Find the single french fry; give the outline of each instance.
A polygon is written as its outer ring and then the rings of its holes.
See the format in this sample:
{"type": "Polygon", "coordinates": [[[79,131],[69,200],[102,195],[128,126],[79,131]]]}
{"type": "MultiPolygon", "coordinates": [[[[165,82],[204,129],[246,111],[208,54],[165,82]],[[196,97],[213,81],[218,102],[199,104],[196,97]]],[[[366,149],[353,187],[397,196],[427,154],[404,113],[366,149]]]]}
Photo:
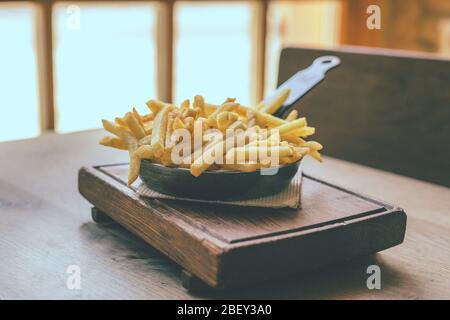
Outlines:
{"type": "Polygon", "coordinates": [[[102,124],[104,128],[104,129],[122,139],[124,139],[124,137],[127,132],[128,131],[124,128],[116,124],[104,119],[102,119],[102,124]]]}
{"type": "Polygon", "coordinates": [[[152,159],[154,156],[153,149],[151,145],[149,145],[145,144],[138,147],[136,151],[133,154],[141,159],[152,159]]]}
{"type": "Polygon", "coordinates": [[[275,146],[280,145],[280,141],[275,139],[272,139],[270,136],[268,139],[256,140],[252,141],[247,144],[247,146],[275,146]]]}
{"type": "Polygon", "coordinates": [[[265,126],[272,127],[277,127],[283,125],[287,123],[288,122],[283,119],[279,118],[267,113],[259,111],[260,110],[255,110],[254,113],[257,124],[263,127],[265,126]]]}
{"type": "Polygon", "coordinates": [[[202,110],[198,107],[196,107],[193,109],[195,113],[194,118],[195,119],[202,116],[202,110]]]}
{"type": "Polygon", "coordinates": [[[194,127],[195,125],[195,124],[200,125],[201,125],[203,131],[201,132],[206,132],[210,127],[210,125],[209,125],[211,121],[209,119],[202,117],[198,117],[194,122],[194,127]]]}
{"type": "Polygon", "coordinates": [[[256,122],[256,126],[263,128],[276,128],[289,122],[286,120],[264,112],[250,108],[245,106],[239,105],[235,112],[238,112],[240,115],[243,111],[244,116],[249,120],[255,117],[256,122]]]}
{"type": "Polygon", "coordinates": [[[139,140],[138,143],[139,146],[146,145],[150,145],[151,143],[151,135],[148,135],[144,137],[139,140]]]}
{"type": "Polygon", "coordinates": [[[160,160],[161,164],[165,165],[166,166],[172,166],[173,164],[171,157],[171,154],[172,148],[166,148],[161,156],[159,160],[160,160]]]}
{"type": "Polygon", "coordinates": [[[252,109],[257,110],[261,110],[265,105],[263,101],[260,101],[259,103],[252,107],[252,109]]]}
{"type": "Polygon", "coordinates": [[[144,128],[136,118],[135,114],[131,112],[127,112],[124,119],[128,127],[136,138],[140,139],[146,135],[144,128]]]}
{"type": "Polygon", "coordinates": [[[185,128],[192,132],[194,127],[194,123],[195,121],[193,117],[186,117],[183,121],[185,128]]]}
{"type": "Polygon", "coordinates": [[[303,127],[305,128],[298,129],[293,131],[292,134],[295,134],[296,136],[305,137],[303,138],[313,135],[315,132],[315,128],[313,127],[303,127]]]}
{"type": "Polygon", "coordinates": [[[120,117],[116,117],[114,121],[116,124],[123,128],[127,128],[128,127],[124,119],[120,117]]]}
{"type": "Polygon", "coordinates": [[[300,154],[296,154],[289,157],[281,157],[279,161],[280,164],[290,164],[296,162],[302,158],[304,156],[300,154]]]}
{"type": "Polygon", "coordinates": [[[323,149],[323,146],[319,143],[315,141],[308,141],[303,144],[303,147],[308,147],[312,149],[313,150],[314,150],[318,151],[323,149]]]}
{"type": "Polygon", "coordinates": [[[198,115],[199,116],[204,116],[205,114],[205,104],[203,96],[199,95],[196,95],[194,98],[193,107],[194,109],[199,108],[196,110],[199,110],[198,115]]]}
{"type": "Polygon", "coordinates": [[[215,119],[211,118],[207,117],[209,118],[202,118],[205,119],[204,122],[205,126],[209,128],[216,128],[217,126],[217,121],[215,119]]]}
{"type": "Polygon", "coordinates": [[[215,132],[209,132],[209,134],[205,134],[206,130],[208,129],[208,125],[206,123],[208,119],[200,117],[193,122],[190,130],[192,134],[191,146],[191,150],[190,154],[185,155],[181,162],[186,165],[191,165],[196,158],[202,154],[202,148],[208,148],[209,145],[216,143],[218,138],[222,138],[215,132]],[[204,147],[204,142],[206,144],[204,147]]]}
{"type": "Polygon", "coordinates": [[[209,119],[216,119],[217,115],[224,111],[230,111],[237,108],[239,105],[238,103],[228,102],[230,103],[225,103],[215,110],[208,118],[209,119]]]}
{"type": "Polygon", "coordinates": [[[185,109],[182,109],[181,115],[182,119],[184,119],[190,117],[195,118],[196,114],[195,110],[193,109],[183,108],[185,109]]]}
{"type": "Polygon", "coordinates": [[[275,113],[283,104],[289,96],[291,91],[289,88],[285,88],[287,89],[284,89],[276,96],[269,102],[263,105],[259,110],[263,112],[265,112],[271,114],[275,113]]]}
{"type": "Polygon", "coordinates": [[[150,113],[148,114],[147,114],[141,117],[141,118],[144,123],[145,126],[145,123],[153,120],[155,115],[154,113],[150,113]]]}
{"type": "Polygon", "coordinates": [[[138,145],[138,140],[133,136],[131,132],[126,131],[124,134],[123,139],[124,141],[127,145],[130,159],[130,163],[128,181],[128,185],[130,185],[137,179],[139,175],[140,165],[141,159],[135,155],[135,153],[139,146],[138,145]]]}
{"type": "Polygon", "coordinates": [[[150,100],[146,102],[147,107],[150,109],[153,114],[157,114],[162,108],[163,107],[159,105],[156,100],[150,100]]]}
{"type": "Polygon", "coordinates": [[[225,138],[227,139],[219,138],[214,140],[204,148],[203,153],[194,160],[191,166],[191,173],[195,176],[199,176],[202,172],[206,170],[212,165],[214,160],[219,156],[222,158],[228,151],[235,147],[235,143],[245,134],[242,131],[225,138]],[[221,150],[223,154],[217,155],[212,153],[213,149],[214,151],[221,150]]]}
{"type": "Polygon", "coordinates": [[[230,125],[239,119],[239,115],[237,113],[228,111],[223,111],[216,116],[217,126],[218,129],[222,131],[226,130],[230,125]]]}
{"type": "Polygon", "coordinates": [[[111,147],[118,149],[124,150],[128,150],[128,146],[127,145],[124,141],[119,138],[112,137],[108,136],[102,138],[99,142],[100,145],[111,147]]]}
{"type": "Polygon", "coordinates": [[[135,156],[134,155],[130,155],[130,166],[129,171],[128,184],[129,186],[133,184],[133,182],[137,179],[139,175],[140,167],[141,160],[135,156]]]}
{"type": "Polygon", "coordinates": [[[178,117],[174,119],[173,123],[172,128],[174,131],[178,129],[184,129],[185,127],[185,126],[182,120],[178,117]]]}
{"type": "Polygon", "coordinates": [[[212,104],[204,102],[206,103],[204,104],[205,110],[205,115],[203,116],[208,117],[219,107],[219,106],[212,104]]]}
{"type": "Polygon", "coordinates": [[[170,104],[165,103],[161,101],[152,99],[152,100],[147,101],[146,104],[148,107],[155,115],[165,107],[169,105],[170,104]]]}
{"type": "Polygon", "coordinates": [[[244,122],[238,119],[229,124],[225,131],[229,129],[233,131],[233,132],[237,130],[243,130],[243,131],[247,130],[248,127],[247,126],[244,122]]]}
{"type": "Polygon", "coordinates": [[[191,174],[197,177],[203,172],[209,168],[214,162],[214,160],[218,155],[212,151],[219,150],[223,150],[225,143],[222,138],[214,139],[208,144],[203,148],[202,152],[198,157],[194,159],[190,167],[191,174]]]}
{"type": "MultiPolygon", "coordinates": [[[[258,125],[262,127],[278,127],[287,123],[289,122],[285,120],[264,112],[258,111],[260,110],[253,109],[240,105],[237,107],[237,111],[242,112],[240,113],[244,112],[247,116],[249,118],[252,116],[254,116],[258,125]]],[[[306,118],[301,118],[305,119],[306,122],[306,118]]]]}
{"type": "Polygon", "coordinates": [[[226,98],[224,102],[221,104],[229,103],[231,102],[232,103],[236,102],[236,98],[232,98],[228,97],[229,98],[226,98]]]}
{"type": "Polygon", "coordinates": [[[144,130],[146,134],[147,135],[151,135],[153,127],[153,119],[152,121],[144,122],[144,130]]]}
{"type": "Polygon", "coordinates": [[[164,148],[169,148],[172,146],[171,135],[173,131],[172,128],[174,120],[173,118],[169,118],[167,124],[166,128],[165,141],[164,148]]]}
{"type": "Polygon", "coordinates": [[[315,150],[313,150],[309,152],[309,156],[310,155],[314,158],[320,162],[322,162],[323,161],[319,152],[315,150]]]}
{"type": "Polygon", "coordinates": [[[283,138],[287,141],[296,145],[301,145],[305,143],[305,140],[291,133],[289,133],[283,136],[283,138]]]}
{"type": "Polygon", "coordinates": [[[257,139],[253,140],[250,140],[246,146],[275,146],[280,145],[280,136],[278,133],[274,133],[269,136],[267,136],[268,132],[258,133],[257,139]]]}
{"type": "Polygon", "coordinates": [[[164,150],[165,134],[166,134],[168,118],[168,114],[171,109],[171,106],[165,106],[156,116],[153,125],[152,133],[151,138],[151,144],[155,157],[159,157],[164,150]]]}
{"type": "Polygon", "coordinates": [[[256,119],[254,118],[252,118],[248,120],[247,125],[248,127],[252,127],[256,125],[256,119]]]}
{"type": "Polygon", "coordinates": [[[294,110],[291,111],[285,119],[287,121],[292,121],[296,119],[297,119],[298,115],[298,111],[294,109],[294,110]]]}
{"type": "Polygon", "coordinates": [[[144,124],[144,122],[142,119],[142,117],[139,113],[135,107],[134,108],[133,106],[132,111],[135,117],[138,121],[141,126],[142,128],[144,124]]]}
{"type": "Polygon", "coordinates": [[[288,122],[278,127],[277,128],[279,132],[280,135],[282,136],[294,130],[302,128],[306,126],[306,122],[305,118],[300,118],[293,121],[289,122],[288,122]]]}
{"type": "Polygon", "coordinates": [[[303,156],[307,155],[310,151],[311,149],[309,147],[305,147],[301,146],[300,147],[296,146],[294,148],[293,146],[294,152],[295,153],[299,153],[303,155],[303,156]]]}
{"type": "Polygon", "coordinates": [[[190,101],[189,99],[185,99],[180,105],[180,108],[183,109],[189,109],[190,107],[190,101]]]}

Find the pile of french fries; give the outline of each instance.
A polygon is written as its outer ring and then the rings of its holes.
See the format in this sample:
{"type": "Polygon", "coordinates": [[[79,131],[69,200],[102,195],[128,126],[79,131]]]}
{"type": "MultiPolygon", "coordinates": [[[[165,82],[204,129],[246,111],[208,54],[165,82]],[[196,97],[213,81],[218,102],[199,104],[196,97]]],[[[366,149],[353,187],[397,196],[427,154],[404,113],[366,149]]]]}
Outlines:
{"type": "Polygon", "coordinates": [[[128,151],[130,158],[130,168],[128,181],[130,185],[136,180],[139,174],[141,160],[146,159],[166,166],[189,168],[192,175],[198,176],[206,170],[229,170],[247,172],[296,162],[307,154],[320,161],[322,145],[314,141],[305,141],[304,139],[314,134],[315,128],[307,126],[306,118],[298,118],[298,113],[295,109],[284,119],[272,116],[283,104],[291,92],[287,89],[281,92],[269,102],[250,107],[239,104],[234,98],[228,98],[220,105],[207,103],[201,95],[195,96],[192,105],[190,100],[184,100],[179,106],[152,99],[146,103],[150,110],[148,114],[142,115],[134,108],[122,117],[116,117],[114,121],[102,120],[103,127],[114,136],[105,136],[99,143],[102,145],[128,151]]]}

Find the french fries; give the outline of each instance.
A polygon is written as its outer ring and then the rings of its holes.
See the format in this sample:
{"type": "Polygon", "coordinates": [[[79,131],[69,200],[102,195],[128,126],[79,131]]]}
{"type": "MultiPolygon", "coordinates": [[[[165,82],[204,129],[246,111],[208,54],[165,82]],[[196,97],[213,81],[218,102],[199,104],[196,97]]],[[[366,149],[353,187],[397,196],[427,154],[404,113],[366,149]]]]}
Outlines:
{"type": "Polygon", "coordinates": [[[111,147],[118,149],[124,150],[128,150],[128,146],[127,145],[124,141],[119,138],[112,137],[108,136],[106,136],[100,140],[99,144],[106,146],[111,147]]]}
{"type": "Polygon", "coordinates": [[[289,96],[290,92],[290,89],[284,89],[274,98],[267,104],[263,105],[259,108],[260,111],[265,112],[271,114],[275,113],[283,104],[289,96]]]}
{"type": "Polygon", "coordinates": [[[298,111],[294,109],[294,110],[291,111],[286,118],[286,121],[291,121],[295,120],[298,116],[298,111]]]}
{"type": "Polygon", "coordinates": [[[164,150],[165,137],[167,128],[168,120],[168,116],[171,106],[165,106],[156,116],[153,125],[151,137],[151,142],[150,146],[155,157],[160,157],[164,150]]]}
{"type": "Polygon", "coordinates": [[[134,107],[122,117],[116,117],[114,121],[102,120],[103,128],[112,134],[100,140],[100,145],[128,151],[130,158],[130,168],[128,181],[130,185],[139,177],[140,163],[144,159],[167,166],[176,166],[189,169],[192,175],[197,177],[207,170],[228,170],[244,172],[251,172],[262,168],[293,163],[308,155],[322,162],[319,151],[323,148],[320,143],[313,141],[304,141],[305,138],[314,134],[315,129],[308,126],[305,117],[299,118],[296,110],[290,112],[285,120],[272,115],[283,105],[291,91],[287,89],[281,92],[270,101],[251,107],[244,106],[238,103],[235,98],[228,98],[220,105],[209,103],[200,95],[195,96],[191,105],[189,98],[185,100],[178,106],[157,100],[149,100],[146,104],[151,112],[141,115],[134,107]]]}

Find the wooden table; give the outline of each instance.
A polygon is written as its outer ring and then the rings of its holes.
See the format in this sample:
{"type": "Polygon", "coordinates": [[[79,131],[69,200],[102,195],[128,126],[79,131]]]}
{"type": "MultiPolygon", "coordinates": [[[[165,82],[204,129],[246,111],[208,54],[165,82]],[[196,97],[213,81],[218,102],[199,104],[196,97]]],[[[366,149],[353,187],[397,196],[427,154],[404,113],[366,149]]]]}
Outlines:
{"type": "Polygon", "coordinates": [[[77,189],[77,173],[80,166],[127,161],[127,154],[95,145],[103,133],[98,130],[64,135],[48,134],[37,139],[0,144],[0,262],[0,299],[73,299],[84,298],[126,299],[256,298],[293,299],[428,299],[439,298],[450,299],[450,189],[343,161],[327,158],[323,164],[306,160],[305,171],[320,178],[400,206],[408,213],[408,224],[405,242],[401,245],[372,256],[318,270],[265,283],[238,291],[220,292],[207,291],[191,295],[180,285],[180,267],[116,224],[95,224],[90,217],[90,204],[82,198],[77,189]],[[370,290],[366,288],[367,266],[377,264],[381,269],[381,290],[370,290]],[[66,285],[68,266],[76,264],[81,268],[81,290],[69,290],[66,285]]]}

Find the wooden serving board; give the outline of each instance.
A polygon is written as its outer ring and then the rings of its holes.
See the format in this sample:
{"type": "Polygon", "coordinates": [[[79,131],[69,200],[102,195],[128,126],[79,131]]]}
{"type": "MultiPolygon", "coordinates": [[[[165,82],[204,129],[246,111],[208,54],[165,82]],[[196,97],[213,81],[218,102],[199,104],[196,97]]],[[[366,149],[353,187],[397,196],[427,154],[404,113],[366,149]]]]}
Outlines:
{"type": "Polygon", "coordinates": [[[301,209],[277,209],[240,207],[186,202],[175,200],[153,200],[140,198],[135,191],[139,182],[130,187],[126,186],[128,164],[114,164],[79,169],[79,189],[81,194],[94,205],[93,218],[98,221],[105,214],[171,258],[184,269],[184,282],[188,287],[200,281],[214,288],[223,289],[307,270],[359,256],[377,252],[402,243],[406,227],[406,214],[402,209],[377,201],[319,180],[305,174],[303,178],[301,209]]]}

